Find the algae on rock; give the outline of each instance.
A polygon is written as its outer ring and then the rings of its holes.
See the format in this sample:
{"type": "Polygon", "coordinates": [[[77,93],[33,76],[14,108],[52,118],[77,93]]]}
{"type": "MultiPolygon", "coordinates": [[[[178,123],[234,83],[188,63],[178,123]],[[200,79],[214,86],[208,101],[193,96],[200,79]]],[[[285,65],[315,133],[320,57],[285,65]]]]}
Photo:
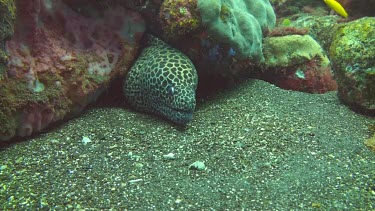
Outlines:
{"type": "Polygon", "coordinates": [[[375,47],[375,17],[366,17],[339,26],[334,34],[332,43],[330,47],[329,54],[338,84],[339,98],[345,103],[360,109],[360,111],[375,113],[375,47]]]}
{"type": "Polygon", "coordinates": [[[10,39],[12,36],[14,32],[14,23],[16,15],[16,13],[15,0],[0,0],[0,82],[4,77],[4,75],[6,71],[7,58],[8,58],[7,54],[5,50],[5,45],[6,41],[10,39]]]}

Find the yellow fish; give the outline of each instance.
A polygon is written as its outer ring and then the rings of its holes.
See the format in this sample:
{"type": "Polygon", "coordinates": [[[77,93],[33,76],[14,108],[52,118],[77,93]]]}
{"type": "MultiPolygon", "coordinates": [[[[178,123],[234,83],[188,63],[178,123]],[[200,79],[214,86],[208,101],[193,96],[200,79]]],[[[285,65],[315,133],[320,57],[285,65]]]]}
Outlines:
{"type": "Polygon", "coordinates": [[[348,17],[348,14],[347,13],[340,3],[334,0],[324,0],[325,3],[333,10],[340,15],[346,18],[348,17]]]}

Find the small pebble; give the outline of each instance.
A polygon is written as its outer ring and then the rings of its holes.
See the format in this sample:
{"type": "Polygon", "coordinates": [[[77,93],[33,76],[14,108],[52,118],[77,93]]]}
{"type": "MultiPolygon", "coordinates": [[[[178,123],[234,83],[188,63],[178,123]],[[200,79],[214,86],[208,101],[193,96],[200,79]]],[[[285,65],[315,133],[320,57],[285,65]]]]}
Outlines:
{"type": "Polygon", "coordinates": [[[205,170],[205,168],[206,168],[204,163],[200,161],[196,161],[190,165],[189,168],[189,169],[196,170],[205,170]]]}
{"type": "Polygon", "coordinates": [[[82,142],[84,145],[85,145],[91,142],[91,141],[88,137],[84,136],[83,135],[82,142]]]}
{"type": "Polygon", "coordinates": [[[167,159],[172,160],[176,158],[174,153],[169,153],[165,155],[163,155],[164,158],[167,159]]]}

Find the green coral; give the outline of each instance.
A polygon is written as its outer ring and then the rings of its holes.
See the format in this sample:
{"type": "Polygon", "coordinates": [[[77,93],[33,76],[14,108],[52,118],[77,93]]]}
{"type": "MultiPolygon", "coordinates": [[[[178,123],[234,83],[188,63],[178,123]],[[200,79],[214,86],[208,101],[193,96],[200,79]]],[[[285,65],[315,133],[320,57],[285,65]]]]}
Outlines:
{"type": "Polygon", "coordinates": [[[236,56],[241,59],[246,59],[250,58],[254,61],[263,61],[262,48],[262,43],[263,33],[274,27],[276,19],[273,9],[268,0],[256,0],[252,1],[238,0],[227,1],[207,0],[198,0],[197,6],[201,16],[202,24],[207,30],[209,36],[216,40],[219,40],[223,43],[231,46],[236,52],[236,56]]]}

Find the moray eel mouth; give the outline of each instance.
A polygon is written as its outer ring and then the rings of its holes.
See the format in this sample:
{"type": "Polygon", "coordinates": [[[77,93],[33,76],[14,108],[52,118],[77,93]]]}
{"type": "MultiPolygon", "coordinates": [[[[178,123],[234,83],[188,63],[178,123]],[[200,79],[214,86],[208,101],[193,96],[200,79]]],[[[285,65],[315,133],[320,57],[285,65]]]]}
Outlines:
{"type": "Polygon", "coordinates": [[[156,109],[155,113],[167,120],[172,122],[181,126],[184,126],[192,120],[193,116],[194,108],[188,109],[187,107],[186,109],[178,108],[173,107],[164,103],[162,103],[161,106],[158,106],[158,109],[156,109]]]}
{"type": "MultiPolygon", "coordinates": [[[[149,113],[157,114],[156,115],[161,117],[166,120],[174,123],[181,126],[185,126],[188,123],[193,119],[193,115],[195,108],[195,101],[191,103],[187,106],[182,107],[176,106],[174,106],[166,102],[160,101],[158,102],[153,102],[158,106],[154,106],[154,110],[149,113]]],[[[154,103],[149,103],[152,104],[154,103]]]]}

